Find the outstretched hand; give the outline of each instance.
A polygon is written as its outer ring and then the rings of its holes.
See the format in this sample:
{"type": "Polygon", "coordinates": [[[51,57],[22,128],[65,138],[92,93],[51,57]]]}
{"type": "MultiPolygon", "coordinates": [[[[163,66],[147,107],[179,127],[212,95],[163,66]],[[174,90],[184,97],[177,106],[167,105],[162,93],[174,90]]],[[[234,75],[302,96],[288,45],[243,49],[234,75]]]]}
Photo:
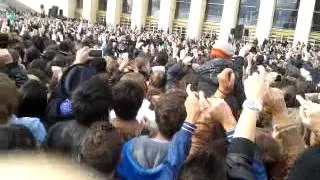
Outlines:
{"type": "Polygon", "coordinates": [[[191,84],[188,84],[186,90],[188,96],[185,102],[185,106],[187,114],[186,120],[191,123],[195,123],[200,113],[200,104],[199,100],[198,95],[197,93],[192,91],[191,88],[191,84]]]}
{"type": "Polygon", "coordinates": [[[226,68],[216,77],[218,77],[219,85],[219,90],[225,95],[227,95],[233,92],[234,88],[235,80],[235,75],[232,69],[228,68],[226,68]]]}
{"type": "Polygon", "coordinates": [[[314,103],[310,101],[306,101],[303,97],[299,96],[297,96],[297,99],[301,105],[300,108],[300,117],[301,117],[304,124],[312,129],[315,129],[320,130],[320,104],[314,103]]]}
{"type": "Polygon", "coordinates": [[[244,88],[247,99],[249,99],[261,104],[262,106],[263,102],[263,101],[268,93],[269,89],[269,83],[270,83],[267,79],[267,74],[265,69],[262,65],[258,67],[259,73],[254,73],[245,80],[244,84],[244,88]]]}
{"type": "Polygon", "coordinates": [[[88,62],[89,55],[90,49],[90,48],[86,46],[87,47],[84,47],[77,51],[76,55],[76,59],[73,64],[84,64],[88,62]]]}

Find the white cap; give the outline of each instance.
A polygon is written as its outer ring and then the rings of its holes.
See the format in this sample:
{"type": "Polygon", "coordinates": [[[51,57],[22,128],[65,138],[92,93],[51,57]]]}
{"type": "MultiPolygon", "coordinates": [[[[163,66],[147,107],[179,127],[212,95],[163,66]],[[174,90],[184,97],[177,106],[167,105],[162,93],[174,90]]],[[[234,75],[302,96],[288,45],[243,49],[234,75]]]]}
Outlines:
{"type": "Polygon", "coordinates": [[[214,51],[215,49],[223,51],[224,53],[230,56],[233,56],[234,54],[234,50],[231,44],[230,44],[226,42],[220,41],[218,41],[214,44],[213,49],[214,51]]]}

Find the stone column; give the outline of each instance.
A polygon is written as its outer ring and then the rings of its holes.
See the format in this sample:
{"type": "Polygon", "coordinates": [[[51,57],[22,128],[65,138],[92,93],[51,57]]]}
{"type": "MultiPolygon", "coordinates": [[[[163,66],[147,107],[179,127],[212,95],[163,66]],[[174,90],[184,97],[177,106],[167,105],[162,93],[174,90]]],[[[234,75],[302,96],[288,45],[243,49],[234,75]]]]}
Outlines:
{"type": "Polygon", "coordinates": [[[159,20],[158,25],[158,29],[166,31],[169,29],[171,32],[173,23],[175,12],[176,0],[161,0],[160,5],[159,20]]]}
{"type": "Polygon", "coordinates": [[[136,27],[139,29],[141,29],[142,26],[144,26],[146,21],[148,8],[148,0],[134,0],[133,3],[132,7],[131,20],[131,27],[132,29],[136,27]]]}
{"type": "Polygon", "coordinates": [[[301,2],[300,0],[300,5],[298,13],[298,17],[295,31],[294,42],[293,44],[300,42],[308,43],[309,36],[312,25],[313,16],[316,0],[302,0],[301,2]]]}
{"type": "Polygon", "coordinates": [[[108,0],[106,16],[106,23],[114,26],[118,24],[120,24],[120,17],[122,10],[122,0],[108,0]]]}
{"type": "MultiPolygon", "coordinates": [[[[225,0],[224,2],[224,6],[221,20],[220,25],[220,29],[219,40],[226,41],[228,41],[229,36],[232,28],[235,28],[237,23],[238,18],[238,14],[240,5],[240,0],[225,0]]],[[[263,1],[265,0],[261,0],[263,1]]],[[[266,0],[268,1],[270,0],[266,0]]]]}
{"type": "Polygon", "coordinates": [[[276,0],[261,0],[260,3],[260,7],[258,19],[256,32],[256,36],[259,42],[259,44],[262,44],[264,40],[269,38],[273,23],[274,14],[276,5],[276,0]]]}
{"type": "Polygon", "coordinates": [[[82,18],[89,21],[90,22],[96,22],[96,15],[98,10],[98,6],[99,0],[83,0],[83,7],[82,18]]]}
{"type": "Polygon", "coordinates": [[[74,18],[75,17],[76,5],[77,5],[76,2],[77,4],[76,0],[66,0],[67,4],[68,5],[64,8],[62,8],[63,10],[63,15],[70,18],[74,18]]]}
{"type": "Polygon", "coordinates": [[[202,26],[204,19],[205,12],[207,3],[207,0],[191,0],[191,4],[189,16],[188,20],[187,35],[189,38],[193,39],[197,39],[201,37],[202,30],[202,26]]]}

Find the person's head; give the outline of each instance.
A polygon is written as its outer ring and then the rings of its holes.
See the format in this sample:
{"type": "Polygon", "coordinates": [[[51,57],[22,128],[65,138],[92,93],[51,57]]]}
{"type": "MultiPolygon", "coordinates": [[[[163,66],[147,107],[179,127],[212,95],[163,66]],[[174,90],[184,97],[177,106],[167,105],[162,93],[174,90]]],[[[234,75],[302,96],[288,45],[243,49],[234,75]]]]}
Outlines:
{"type": "Polygon", "coordinates": [[[13,81],[10,80],[8,76],[2,73],[0,73],[0,124],[6,124],[10,116],[15,113],[18,105],[18,91],[13,81]]]}
{"type": "Polygon", "coordinates": [[[28,48],[25,53],[24,61],[27,65],[28,64],[34,60],[40,58],[41,53],[40,52],[36,47],[32,46],[33,47],[28,48]]]}
{"type": "Polygon", "coordinates": [[[73,48],[73,45],[71,41],[69,40],[64,40],[66,41],[62,41],[59,46],[59,50],[65,52],[72,52],[73,48]]]}
{"type": "Polygon", "coordinates": [[[257,149],[259,152],[264,163],[268,164],[275,163],[279,161],[281,157],[281,148],[280,146],[274,138],[272,137],[270,132],[266,130],[260,129],[258,129],[257,132],[256,137],[256,141],[257,149]]]}
{"type": "Polygon", "coordinates": [[[76,89],[72,94],[72,106],[73,114],[77,122],[83,125],[88,126],[97,121],[109,121],[109,110],[111,109],[112,99],[111,91],[107,81],[100,76],[94,76],[76,88],[76,89]]]}
{"type": "Polygon", "coordinates": [[[186,110],[184,104],[184,103],[186,99],[186,93],[178,90],[173,90],[161,95],[155,107],[156,117],[156,122],[160,133],[165,137],[169,139],[171,139],[176,132],[179,131],[186,117],[186,110]]]}
{"type": "Polygon", "coordinates": [[[91,66],[95,69],[97,73],[105,73],[106,71],[106,62],[103,57],[99,58],[95,57],[96,58],[92,58],[90,62],[90,66],[91,66]]]}
{"type": "Polygon", "coordinates": [[[53,48],[48,48],[50,49],[45,50],[42,55],[42,58],[47,61],[52,61],[55,56],[56,56],[57,52],[57,50],[53,48]]]}
{"type": "Polygon", "coordinates": [[[149,76],[150,68],[150,64],[149,60],[147,56],[140,56],[136,58],[135,61],[135,65],[139,72],[142,73],[143,73],[144,76],[147,77],[149,76]]]}
{"type": "Polygon", "coordinates": [[[149,82],[149,86],[155,88],[159,89],[163,89],[165,85],[166,75],[166,73],[162,71],[155,71],[157,72],[153,72],[150,77],[149,82]]]}
{"type": "Polygon", "coordinates": [[[71,64],[71,61],[67,58],[61,54],[56,54],[56,55],[53,59],[51,64],[52,66],[67,67],[71,64]]]}
{"type": "Polygon", "coordinates": [[[82,144],[81,145],[81,149],[80,153],[81,153],[82,162],[92,167],[96,170],[102,173],[107,174],[112,173],[115,169],[120,158],[121,153],[122,143],[121,137],[117,130],[108,122],[104,121],[105,122],[97,122],[91,125],[90,129],[88,131],[82,144]]]}
{"type": "Polygon", "coordinates": [[[131,81],[119,81],[112,89],[112,94],[113,94],[112,98],[113,102],[113,108],[117,117],[123,120],[135,120],[135,119],[144,99],[144,92],[142,88],[135,82],[131,81]]]}
{"type": "Polygon", "coordinates": [[[14,49],[10,49],[8,50],[12,58],[14,66],[15,65],[16,66],[21,63],[22,60],[21,59],[20,55],[18,51],[14,49]]]}
{"type": "Polygon", "coordinates": [[[20,125],[12,125],[14,126],[6,127],[0,127],[0,150],[35,150],[37,146],[37,145],[36,141],[33,135],[28,128],[25,127],[20,125]]]}
{"type": "Polygon", "coordinates": [[[213,47],[210,55],[210,59],[215,59],[219,58],[220,59],[231,60],[232,56],[234,55],[234,51],[232,46],[228,43],[221,41],[219,41],[215,43],[213,47]]]}
{"type": "Polygon", "coordinates": [[[220,180],[227,180],[227,172],[226,168],[225,163],[222,157],[213,152],[203,151],[197,156],[193,157],[193,158],[188,160],[183,166],[178,179],[181,180],[211,180],[215,179],[220,180]]]}
{"type": "Polygon", "coordinates": [[[168,55],[166,51],[160,51],[157,56],[156,55],[154,62],[153,62],[154,64],[152,65],[159,66],[165,66],[167,64],[169,56],[168,58],[168,55]]]}
{"type": "Polygon", "coordinates": [[[137,83],[144,91],[146,94],[147,88],[147,86],[143,75],[139,73],[131,72],[133,73],[128,73],[122,76],[120,80],[123,81],[132,81],[137,83]]]}
{"type": "Polygon", "coordinates": [[[42,59],[37,59],[33,60],[28,66],[28,69],[38,69],[44,71],[47,67],[47,61],[46,61],[42,59]]]}
{"type": "Polygon", "coordinates": [[[45,85],[40,82],[36,80],[29,80],[29,81],[24,84],[24,85],[20,87],[19,92],[20,99],[17,114],[18,117],[37,117],[42,118],[46,115],[45,114],[47,103],[47,89],[45,85]]]}

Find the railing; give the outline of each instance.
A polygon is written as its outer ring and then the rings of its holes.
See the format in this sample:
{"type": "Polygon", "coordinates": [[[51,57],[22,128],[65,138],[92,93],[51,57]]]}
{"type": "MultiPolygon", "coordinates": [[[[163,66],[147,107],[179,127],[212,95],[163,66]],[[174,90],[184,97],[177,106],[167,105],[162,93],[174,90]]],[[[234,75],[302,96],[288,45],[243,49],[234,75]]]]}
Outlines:
{"type": "Polygon", "coordinates": [[[216,34],[218,38],[220,29],[220,24],[216,23],[208,22],[204,22],[202,26],[202,34],[216,34]]]}
{"type": "Polygon", "coordinates": [[[309,36],[309,43],[313,44],[314,45],[320,45],[320,32],[311,32],[309,36]]]}
{"type": "Polygon", "coordinates": [[[179,34],[184,35],[186,34],[187,24],[187,20],[175,19],[173,20],[172,33],[176,33],[179,34]]]}
{"type": "Polygon", "coordinates": [[[105,22],[106,15],[106,11],[97,11],[96,18],[98,23],[99,22],[105,22]]]}
{"type": "Polygon", "coordinates": [[[129,14],[121,14],[120,19],[120,25],[125,28],[130,29],[131,25],[131,18],[129,14]]]}
{"type": "Polygon", "coordinates": [[[295,30],[287,30],[272,28],[271,32],[270,39],[281,40],[285,38],[286,38],[288,42],[292,43],[294,38],[294,34],[295,30]]]}
{"type": "Polygon", "coordinates": [[[150,16],[149,15],[146,19],[145,27],[147,31],[156,31],[158,28],[158,22],[160,20],[156,17],[150,16]]]}

